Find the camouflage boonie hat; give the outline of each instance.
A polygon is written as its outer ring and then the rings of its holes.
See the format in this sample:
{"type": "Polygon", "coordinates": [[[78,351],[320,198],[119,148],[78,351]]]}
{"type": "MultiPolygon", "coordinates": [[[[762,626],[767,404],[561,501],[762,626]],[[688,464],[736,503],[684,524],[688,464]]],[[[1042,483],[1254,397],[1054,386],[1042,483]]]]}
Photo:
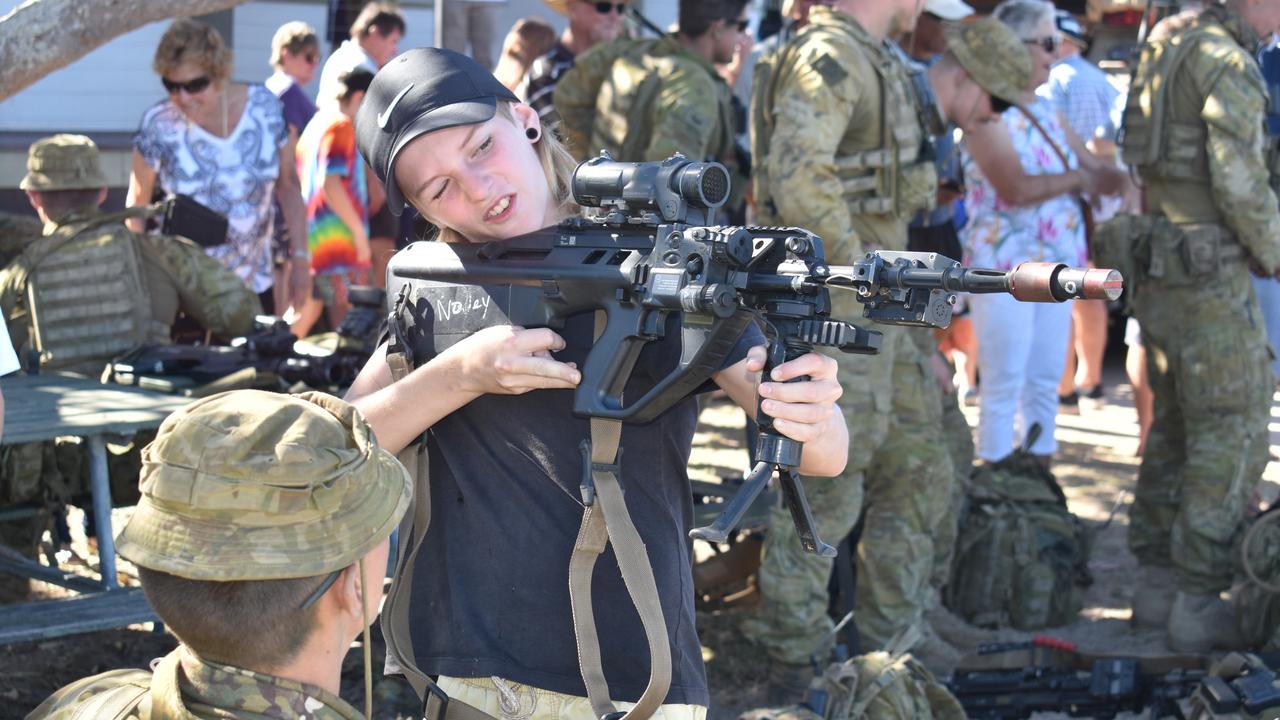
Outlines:
{"type": "Polygon", "coordinates": [[[949,50],[972,79],[991,95],[1011,104],[1018,104],[1030,84],[1032,63],[1029,50],[1013,30],[998,20],[988,17],[971,23],[949,27],[946,31],[949,50]]]}
{"type": "MultiPolygon", "coordinates": [[[[544,0],[544,3],[552,10],[559,14],[568,17],[572,3],[577,0],[544,0]]],[[[625,4],[630,4],[631,0],[618,0],[625,4]]]]}
{"type": "Polygon", "coordinates": [[[45,191],[100,189],[108,183],[101,171],[98,148],[91,139],[83,135],[59,134],[38,140],[30,146],[27,163],[27,173],[18,186],[23,190],[45,191]]]}
{"type": "Polygon", "coordinates": [[[165,420],[154,439],[142,452],[141,495],[136,511],[118,538],[118,552],[137,565],[189,579],[219,581],[282,579],[318,576],[349,566],[387,539],[409,506],[412,488],[408,472],[390,453],[378,447],[371,428],[352,405],[321,392],[292,396],[253,390],[240,390],[215,395],[192,403],[165,420]]]}

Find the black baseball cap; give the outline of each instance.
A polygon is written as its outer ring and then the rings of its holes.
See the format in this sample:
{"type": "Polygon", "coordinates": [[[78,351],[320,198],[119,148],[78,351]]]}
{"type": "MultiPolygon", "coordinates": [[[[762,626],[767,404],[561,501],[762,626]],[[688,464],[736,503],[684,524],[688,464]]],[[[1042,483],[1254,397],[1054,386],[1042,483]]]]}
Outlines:
{"type": "Polygon", "coordinates": [[[376,74],[356,117],[356,140],[359,151],[386,187],[388,209],[397,216],[403,211],[405,200],[395,180],[394,165],[397,155],[412,140],[425,133],[457,126],[486,122],[494,116],[498,101],[519,102],[518,98],[479,64],[467,56],[447,49],[420,48],[408,51],[396,57],[376,74]]]}

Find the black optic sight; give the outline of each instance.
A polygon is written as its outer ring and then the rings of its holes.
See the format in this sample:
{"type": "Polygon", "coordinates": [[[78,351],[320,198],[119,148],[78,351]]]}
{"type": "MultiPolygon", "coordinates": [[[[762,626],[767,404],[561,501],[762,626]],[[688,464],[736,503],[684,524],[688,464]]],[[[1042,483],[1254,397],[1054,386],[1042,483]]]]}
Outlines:
{"type": "Polygon", "coordinates": [[[571,187],[575,201],[582,206],[604,208],[623,212],[656,211],[666,222],[704,223],[712,212],[728,199],[730,188],[729,173],[723,165],[713,162],[693,162],[678,154],[661,162],[630,163],[614,161],[606,151],[599,156],[579,165],[572,176],[571,187]]]}

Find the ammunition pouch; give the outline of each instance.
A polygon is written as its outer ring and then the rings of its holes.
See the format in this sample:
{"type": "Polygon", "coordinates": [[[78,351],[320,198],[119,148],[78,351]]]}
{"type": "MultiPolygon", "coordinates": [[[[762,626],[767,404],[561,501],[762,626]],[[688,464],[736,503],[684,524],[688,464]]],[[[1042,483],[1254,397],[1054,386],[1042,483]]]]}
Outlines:
{"type": "Polygon", "coordinates": [[[1199,284],[1216,279],[1222,273],[1240,270],[1247,253],[1228,229],[1216,223],[1176,224],[1164,216],[1121,214],[1101,225],[1095,233],[1093,248],[1095,262],[1100,266],[1117,268],[1128,283],[1157,282],[1166,287],[1199,284]]]}
{"type": "Polygon", "coordinates": [[[931,210],[936,202],[937,174],[935,165],[931,162],[921,161],[919,152],[888,149],[875,149],[848,154],[835,160],[836,169],[841,178],[842,192],[848,204],[849,212],[854,215],[891,215],[908,216],[921,211],[931,210]]]}

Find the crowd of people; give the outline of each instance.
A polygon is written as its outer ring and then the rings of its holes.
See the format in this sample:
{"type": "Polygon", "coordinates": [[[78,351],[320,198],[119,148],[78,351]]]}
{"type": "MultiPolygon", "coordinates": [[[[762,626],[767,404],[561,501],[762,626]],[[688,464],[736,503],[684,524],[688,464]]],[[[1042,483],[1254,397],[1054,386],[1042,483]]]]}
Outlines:
{"type": "MultiPolygon", "coordinates": [[[[445,35],[454,48],[399,50],[406,19],[393,3],[370,1],[326,60],[315,29],[292,21],[274,35],[266,84],[233,82],[231,53],[216,30],[194,19],[175,20],[159,42],[152,65],[168,95],[141,117],[124,213],[102,213],[106,185],[92,140],[60,134],[32,145],[24,187],[45,228],[0,274],[0,303],[21,361],[90,375],[129,346],[167,340],[180,312],[218,339],[242,334],[259,311],[283,315],[297,336],[343,321],[353,286],[381,283],[411,224],[442,242],[499,242],[575,216],[568,180],[576,164],[604,150],[620,161],[661,161],[674,154],[725,164],[735,181],[722,221],[808,228],[823,238],[829,262],[843,264],[874,250],[936,252],[971,266],[1009,270],[1028,260],[1084,266],[1123,257],[1131,313],[1129,369],[1144,431],[1129,543],[1141,562],[1133,623],[1167,628],[1170,647],[1192,653],[1238,644],[1228,599],[1232,549],[1267,456],[1267,414],[1275,380],[1250,276],[1280,272],[1280,210],[1263,156],[1266,98],[1254,80],[1258,39],[1280,31],[1280,0],[1228,0],[1156,28],[1195,39],[1181,65],[1144,53],[1129,98],[1084,56],[1090,38],[1078,19],[1045,0],[1005,0],[983,19],[961,0],[787,0],[778,32],[757,44],[749,0],[680,0],[676,27],[650,38],[628,16],[629,1],[545,0],[565,27],[531,16],[514,24],[494,59],[497,0],[446,0],[445,35]],[[227,239],[208,247],[147,232],[152,200],[186,194],[227,219],[227,239]],[[95,319],[47,312],[72,290],[95,319]],[[316,98],[303,90],[319,74],[316,98]]],[[[311,717],[356,717],[337,694],[341,655],[375,613],[390,531],[400,522],[399,558],[384,617],[389,669],[408,677],[432,718],[512,717],[526,697],[558,717],[635,713],[702,719],[710,700],[697,633],[688,538],[693,514],[687,471],[698,404],[690,396],[645,425],[589,420],[571,412],[586,355],[601,330],[587,313],[561,328],[488,327],[441,352],[403,340],[404,304],[391,308],[392,331],[342,399],[242,391],[197,402],[170,418],[141,456],[140,506],[121,536],[120,553],[137,564],[148,599],[184,644],[149,673],[122,670],[68,686],[32,715],[46,718],[91,703],[163,702],[311,717]]],[[[856,564],[855,618],[865,650],[895,647],[907,636],[918,661],[943,675],[983,636],[941,605],[973,461],[998,464],[1020,448],[1051,466],[1058,413],[1105,397],[1101,373],[1110,313],[1103,300],[1031,305],[999,294],[969,296],[949,332],[885,325],[878,355],[804,354],[762,377],[764,332],[748,325],[711,379],[750,416],[764,410],[778,433],[804,444],[798,460],[819,535],[834,543],[860,528],[846,562],[856,564]],[[974,435],[959,412],[965,400],[980,405],[974,435]]],[[[804,550],[781,506],[772,511],[757,581],[761,602],[741,626],[769,659],[769,702],[798,702],[835,637],[827,593],[834,560],[804,550]]],[[[681,359],[676,317],[626,386],[637,397],[681,359]]],[[[0,478],[57,472],[56,450],[39,443],[6,452],[0,478]]],[[[832,316],[852,320],[863,314],[853,294],[833,295],[832,316]]],[[[0,537],[30,546],[30,527],[0,537]]],[[[0,375],[15,360],[0,351],[0,375]]]]}

